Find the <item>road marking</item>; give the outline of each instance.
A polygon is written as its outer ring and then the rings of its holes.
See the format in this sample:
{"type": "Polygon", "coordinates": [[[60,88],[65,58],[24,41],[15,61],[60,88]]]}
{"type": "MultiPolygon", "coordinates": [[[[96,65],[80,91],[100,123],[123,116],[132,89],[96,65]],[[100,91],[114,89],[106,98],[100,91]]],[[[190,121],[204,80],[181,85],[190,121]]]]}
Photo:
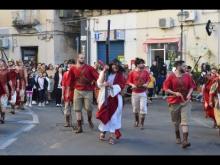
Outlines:
{"type": "Polygon", "coordinates": [[[50,146],[51,149],[52,147],[52,149],[61,147],[61,143],[56,143],[50,146]]]}
{"type": "Polygon", "coordinates": [[[12,138],[6,141],[2,144],[0,146],[0,150],[2,150],[6,148],[18,139],[16,138],[12,138]]]}
{"type": "Polygon", "coordinates": [[[198,124],[209,128],[212,128],[210,125],[205,122],[205,120],[203,120],[196,118],[192,118],[193,121],[198,124]]]}
{"type": "MultiPolygon", "coordinates": [[[[24,132],[28,132],[29,131],[37,125],[35,124],[39,124],[39,120],[38,117],[31,109],[27,108],[30,111],[26,112],[18,112],[21,114],[31,115],[32,117],[32,121],[26,120],[22,120],[17,122],[17,123],[26,124],[28,125],[24,126],[21,128],[17,130],[13,133],[7,136],[1,140],[0,138],[0,150],[6,149],[9,146],[14,142],[17,140],[17,136],[24,132]]],[[[11,120],[14,121],[16,120],[11,120]]]]}
{"type": "Polygon", "coordinates": [[[23,130],[24,132],[28,132],[29,131],[37,125],[32,124],[30,125],[23,130]]]}
{"type": "Polygon", "coordinates": [[[1,146],[0,144],[0,149],[4,149],[10,145],[15,141],[17,140],[17,136],[23,132],[26,128],[28,126],[25,126],[17,130],[13,133],[7,136],[2,140],[0,142],[1,146]]]}

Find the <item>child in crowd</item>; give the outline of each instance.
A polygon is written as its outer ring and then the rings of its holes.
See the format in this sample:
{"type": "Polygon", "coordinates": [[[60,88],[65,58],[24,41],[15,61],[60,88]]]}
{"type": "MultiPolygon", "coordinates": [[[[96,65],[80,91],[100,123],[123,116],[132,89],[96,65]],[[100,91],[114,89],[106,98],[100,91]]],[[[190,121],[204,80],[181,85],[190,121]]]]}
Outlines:
{"type": "Polygon", "coordinates": [[[155,81],[156,82],[154,75],[153,77],[153,72],[150,72],[150,81],[147,88],[148,90],[148,94],[149,102],[152,103],[152,98],[155,85],[155,81]]]}
{"type": "Polygon", "coordinates": [[[35,84],[35,80],[33,76],[33,74],[29,74],[28,77],[28,86],[26,88],[26,98],[27,98],[26,102],[26,106],[32,107],[30,106],[32,106],[32,102],[33,90],[35,84]]]}
{"type": "Polygon", "coordinates": [[[43,73],[43,77],[48,83],[47,88],[45,88],[45,97],[46,105],[49,104],[48,97],[48,92],[50,89],[50,78],[49,80],[48,76],[46,72],[43,73]]]}
{"type": "Polygon", "coordinates": [[[47,82],[46,78],[43,77],[43,73],[41,72],[40,71],[39,76],[37,79],[37,87],[39,95],[39,102],[38,106],[43,106],[44,108],[45,104],[45,99],[46,95],[45,97],[45,92],[48,86],[48,82],[47,82]]]}

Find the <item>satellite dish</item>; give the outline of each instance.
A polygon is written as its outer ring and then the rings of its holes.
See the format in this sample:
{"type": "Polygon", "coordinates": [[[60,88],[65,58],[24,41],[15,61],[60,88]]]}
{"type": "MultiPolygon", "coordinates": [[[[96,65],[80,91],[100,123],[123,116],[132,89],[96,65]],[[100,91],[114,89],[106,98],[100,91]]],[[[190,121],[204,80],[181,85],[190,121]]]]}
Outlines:
{"type": "Polygon", "coordinates": [[[210,36],[213,30],[213,26],[210,20],[209,19],[206,25],[206,30],[208,35],[210,36]]]}

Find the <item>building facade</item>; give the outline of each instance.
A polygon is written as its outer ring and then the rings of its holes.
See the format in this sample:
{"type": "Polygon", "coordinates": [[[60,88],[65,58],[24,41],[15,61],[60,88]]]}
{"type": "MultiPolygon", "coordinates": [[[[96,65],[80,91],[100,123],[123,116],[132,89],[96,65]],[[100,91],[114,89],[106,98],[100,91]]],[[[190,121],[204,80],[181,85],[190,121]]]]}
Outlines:
{"type": "Polygon", "coordinates": [[[59,10],[0,10],[0,45],[8,57],[17,60],[21,59],[24,61],[31,60],[37,62],[49,64],[58,64],[63,63],[64,60],[72,59],[76,54],[76,43],[75,41],[76,33],[80,33],[70,30],[65,29],[72,29],[64,25],[63,20],[65,16],[61,14],[59,10]]]}
{"type": "Polygon", "coordinates": [[[90,53],[88,56],[91,65],[98,60],[105,60],[105,43],[107,32],[107,21],[111,19],[110,52],[110,60],[117,58],[130,66],[135,57],[140,57],[146,60],[146,64],[150,66],[154,60],[159,64],[166,63],[168,67],[175,60],[181,58],[181,38],[182,40],[182,59],[185,60],[188,65],[194,66],[197,60],[201,57],[199,64],[206,62],[217,65],[220,63],[220,44],[219,40],[220,31],[219,33],[220,25],[220,14],[219,10],[186,10],[189,16],[183,21],[182,39],[181,36],[181,30],[180,26],[181,24],[178,19],[178,14],[181,10],[151,10],[153,11],[133,12],[90,17],[88,20],[90,33],[90,53]],[[213,29],[211,36],[207,35],[206,27],[208,20],[212,21],[213,29]]]}

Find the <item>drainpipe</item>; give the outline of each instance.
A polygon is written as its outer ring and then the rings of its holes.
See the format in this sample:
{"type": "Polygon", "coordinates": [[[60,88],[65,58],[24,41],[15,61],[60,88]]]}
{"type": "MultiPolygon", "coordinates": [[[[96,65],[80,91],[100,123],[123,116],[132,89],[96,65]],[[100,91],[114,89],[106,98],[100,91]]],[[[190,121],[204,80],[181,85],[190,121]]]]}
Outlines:
{"type": "Polygon", "coordinates": [[[87,19],[87,40],[86,44],[87,52],[86,50],[87,54],[87,58],[86,56],[87,61],[86,59],[88,65],[89,63],[90,65],[90,19],[87,19]]]}

